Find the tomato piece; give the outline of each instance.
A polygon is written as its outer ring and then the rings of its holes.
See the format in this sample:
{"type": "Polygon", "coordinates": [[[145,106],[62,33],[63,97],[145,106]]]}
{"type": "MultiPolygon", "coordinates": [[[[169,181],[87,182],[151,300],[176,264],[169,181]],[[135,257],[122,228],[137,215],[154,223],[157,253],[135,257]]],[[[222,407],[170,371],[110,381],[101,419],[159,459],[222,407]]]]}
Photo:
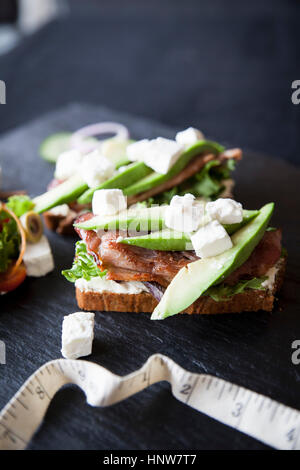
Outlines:
{"type": "Polygon", "coordinates": [[[26,269],[23,263],[16,269],[16,270],[11,273],[7,273],[4,275],[0,275],[0,293],[4,293],[9,292],[15,289],[25,280],[26,276],[26,269]]]}

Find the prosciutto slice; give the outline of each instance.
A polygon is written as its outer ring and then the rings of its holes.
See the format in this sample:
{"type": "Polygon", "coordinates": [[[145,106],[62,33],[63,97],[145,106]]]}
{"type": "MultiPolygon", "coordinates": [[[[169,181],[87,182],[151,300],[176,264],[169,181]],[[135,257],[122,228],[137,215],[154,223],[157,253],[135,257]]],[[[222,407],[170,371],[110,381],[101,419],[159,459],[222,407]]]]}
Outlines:
{"type": "MultiPolygon", "coordinates": [[[[143,282],[157,282],[163,286],[167,286],[180,269],[198,258],[193,251],[184,252],[151,250],[143,248],[118,243],[117,239],[120,235],[127,236],[126,232],[110,231],[98,233],[81,229],[75,229],[80,237],[86,242],[88,252],[93,255],[98,265],[103,269],[107,269],[108,273],[107,278],[112,280],[127,281],[137,280],[143,282]]],[[[267,231],[246,262],[225,279],[224,283],[232,285],[236,284],[239,280],[263,276],[270,268],[276,264],[281,255],[281,230],[267,231]]],[[[80,221],[89,219],[93,214],[84,214],[80,217],[80,221]]]]}

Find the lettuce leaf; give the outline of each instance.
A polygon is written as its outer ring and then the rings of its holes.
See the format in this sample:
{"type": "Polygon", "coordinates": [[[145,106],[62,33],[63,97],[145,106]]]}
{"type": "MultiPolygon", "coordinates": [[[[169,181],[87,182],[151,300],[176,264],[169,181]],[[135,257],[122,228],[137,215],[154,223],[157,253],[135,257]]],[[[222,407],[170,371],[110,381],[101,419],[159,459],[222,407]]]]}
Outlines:
{"type": "Polygon", "coordinates": [[[75,258],[71,269],[66,270],[62,271],[62,275],[69,281],[74,283],[77,279],[82,278],[88,281],[92,278],[100,276],[101,277],[105,276],[107,271],[101,271],[97,265],[92,255],[88,254],[85,242],[79,240],[76,244],[75,254],[75,258]]]}
{"type": "Polygon", "coordinates": [[[208,199],[217,199],[224,189],[223,181],[230,178],[232,172],[235,168],[236,162],[233,158],[221,163],[219,160],[212,160],[206,163],[202,170],[184,182],[180,185],[173,188],[147,200],[143,204],[149,207],[152,204],[169,204],[174,195],[180,195],[182,196],[187,193],[191,193],[196,197],[204,197],[208,199]]]}
{"type": "Polygon", "coordinates": [[[19,252],[20,238],[16,223],[6,212],[2,211],[0,215],[0,273],[3,273],[7,271],[11,262],[18,257],[19,252]]]}
{"type": "Polygon", "coordinates": [[[185,191],[190,192],[196,196],[194,197],[204,197],[210,199],[216,199],[221,193],[224,189],[223,181],[230,178],[231,170],[232,172],[235,168],[236,161],[232,159],[222,163],[220,161],[216,160],[209,161],[200,172],[195,175],[192,179],[193,183],[191,187],[185,191]]]}
{"type": "Polygon", "coordinates": [[[34,203],[33,202],[28,196],[24,195],[14,195],[10,197],[9,197],[6,205],[17,217],[21,217],[24,214],[29,211],[34,207],[34,203]]]}
{"type": "Polygon", "coordinates": [[[217,301],[224,301],[229,300],[234,295],[241,293],[247,289],[262,290],[266,290],[261,284],[268,278],[264,277],[259,278],[253,278],[249,280],[242,280],[233,286],[222,284],[215,286],[210,287],[203,295],[210,296],[213,300],[217,301]]]}

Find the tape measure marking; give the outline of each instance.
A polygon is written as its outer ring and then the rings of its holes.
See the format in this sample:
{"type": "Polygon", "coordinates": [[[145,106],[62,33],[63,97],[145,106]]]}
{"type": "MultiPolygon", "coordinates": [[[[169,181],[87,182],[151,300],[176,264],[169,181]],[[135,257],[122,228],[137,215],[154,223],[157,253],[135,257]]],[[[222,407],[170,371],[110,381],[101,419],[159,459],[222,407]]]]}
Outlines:
{"type": "Polygon", "coordinates": [[[219,378],[204,374],[189,373],[169,358],[159,354],[150,357],[140,369],[124,377],[117,376],[101,366],[91,362],[59,359],[46,363],[31,376],[3,409],[0,414],[0,449],[25,449],[42,421],[50,403],[57,391],[63,386],[70,383],[77,385],[85,392],[89,405],[106,407],[121,401],[157,382],[164,380],[170,382],[172,392],[175,398],[189,406],[219,421],[278,449],[300,449],[300,412],[254,392],[219,378]]]}

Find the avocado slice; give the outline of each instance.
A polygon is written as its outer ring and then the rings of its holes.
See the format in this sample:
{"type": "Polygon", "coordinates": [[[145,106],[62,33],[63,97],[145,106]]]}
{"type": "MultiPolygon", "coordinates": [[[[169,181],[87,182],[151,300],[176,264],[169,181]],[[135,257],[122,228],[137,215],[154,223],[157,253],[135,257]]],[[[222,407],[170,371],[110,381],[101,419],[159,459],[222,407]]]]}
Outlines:
{"type": "Polygon", "coordinates": [[[133,183],[143,178],[147,175],[153,171],[142,162],[135,162],[128,165],[124,171],[118,173],[111,178],[95,188],[88,188],[78,199],[79,204],[87,204],[91,202],[95,191],[101,189],[110,189],[115,188],[122,189],[126,188],[129,184],[133,183]]]}
{"type": "Polygon", "coordinates": [[[217,256],[198,260],[189,264],[180,270],[169,285],[158,305],[152,313],[151,319],[163,319],[183,311],[197,299],[211,286],[220,283],[229,275],[246,261],[263,236],[274,209],[274,203],[269,203],[260,209],[259,215],[235,233],[232,237],[233,247],[225,252],[217,256]]]}
{"type": "Polygon", "coordinates": [[[146,249],[166,251],[176,251],[191,250],[193,249],[189,233],[181,232],[166,228],[164,230],[151,233],[146,235],[134,237],[127,237],[122,240],[121,243],[128,245],[138,246],[146,249]]]}
{"type": "Polygon", "coordinates": [[[50,162],[55,163],[60,153],[64,152],[70,148],[70,138],[72,134],[69,132],[60,132],[51,135],[44,139],[40,146],[39,151],[41,157],[46,160],[50,162]]]}
{"type": "Polygon", "coordinates": [[[117,188],[121,189],[128,185],[128,182],[131,182],[143,177],[153,171],[142,162],[136,162],[131,164],[122,172],[116,174],[111,178],[103,183],[98,188],[89,188],[80,175],[77,174],[67,180],[58,186],[35,198],[33,201],[36,204],[35,211],[41,213],[46,211],[60,204],[73,202],[77,199],[80,204],[86,204],[91,202],[93,197],[94,192],[98,189],[102,189],[117,188]]]}
{"type": "MultiPolygon", "coordinates": [[[[41,144],[39,150],[40,156],[44,159],[52,163],[56,162],[60,154],[70,149],[70,140],[73,133],[67,132],[60,132],[51,135],[46,138],[41,144]]],[[[99,141],[93,137],[87,137],[84,142],[89,142],[95,145],[99,145],[99,141]]]]}
{"type": "Polygon", "coordinates": [[[169,171],[168,173],[164,174],[153,172],[147,176],[124,189],[124,194],[130,196],[144,192],[157,186],[167,181],[178,174],[185,168],[192,158],[201,153],[205,153],[210,152],[216,155],[224,151],[224,147],[219,144],[215,142],[202,140],[198,142],[183,152],[177,161],[169,171]]]}
{"type": "Polygon", "coordinates": [[[40,213],[44,212],[58,205],[75,201],[79,195],[86,190],[88,186],[83,180],[80,175],[76,174],[61,184],[52,189],[45,193],[33,199],[35,205],[34,212],[40,213]]]}
{"type": "MultiPolygon", "coordinates": [[[[193,250],[189,233],[181,232],[166,228],[164,230],[137,237],[127,237],[123,239],[121,243],[131,245],[137,246],[148,249],[167,251],[176,251],[193,250]]],[[[243,210],[243,218],[242,222],[228,225],[224,225],[224,227],[230,236],[259,214],[259,211],[255,210],[243,210]]]]}
{"type": "Polygon", "coordinates": [[[158,207],[144,208],[137,208],[126,210],[115,215],[109,216],[96,216],[84,222],[75,224],[74,226],[81,229],[90,230],[115,230],[119,229],[126,230],[134,235],[138,232],[147,232],[151,230],[160,230],[165,227],[164,220],[164,214],[166,206],[156,206],[158,207]]]}

